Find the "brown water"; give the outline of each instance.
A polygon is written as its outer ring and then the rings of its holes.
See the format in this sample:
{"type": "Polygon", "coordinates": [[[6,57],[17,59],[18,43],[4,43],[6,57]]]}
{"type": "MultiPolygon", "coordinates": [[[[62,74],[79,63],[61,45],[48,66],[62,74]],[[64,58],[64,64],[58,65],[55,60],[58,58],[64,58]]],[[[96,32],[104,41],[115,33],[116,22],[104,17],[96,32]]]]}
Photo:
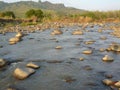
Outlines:
{"type": "MultiPolygon", "coordinates": [[[[50,33],[53,29],[49,29],[42,32],[41,31],[37,31],[34,33],[30,33],[26,36],[24,36],[22,41],[14,45],[9,45],[8,40],[16,34],[14,33],[8,33],[4,36],[5,35],[0,34],[0,45],[4,47],[0,49],[0,57],[12,62],[11,64],[4,68],[0,70],[0,90],[6,90],[7,87],[12,86],[21,90],[111,90],[110,88],[102,84],[102,80],[106,78],[105,75],[108,74],[112,74],[113,76],[112,80],[120,80],[120,76],[119,78],[120,72],[120,66],[119,68],[120,62],[120,54],[118,53],[110,52],[104,51],[106,52],[100,52],[99,49],[101,48],[105,48],[105,49],[113,42],[115,42],[120,43],[120,39],[114,37],[109,34],[112,30],[105,29],[102,33],[98,33],[98,30],[102,28],[98,25],[93,26],[95,27],[89,27],[89,26],[84,30],[84,35],[71,35],[71,32],[77,29],[81,29],[81,27],[80,26],[76,26],[60,28],[63,32],[63,35],[51,36],[50,33]],[[16,67],[22,66],[31,61],[32,61],[38,64],[41,68],[36,70],[36,73],[32,75],[28,78],[24,80],[18,80],[13,77],[13,72],[16,67]],[[102,59],[106,54],[111,55],[114,59],[114,61],[110,63],[104,62],[103,63],[102,59]],[[91,49],[89,50],[93,49],[93,53],[89,55],[82,54],[82,51],[87,50],[91,49]],[[95,40],[94,44],[89,45],[85,45],[84,42],[90,40],[95,40]],[[58,50],[54,48],[59,45],[63,47],[62,49],[58,50]],[[107,38],[106,40],[102,40],[99,38],[103,36],[106,36],[107,38]],[[79,58],[84,56],[85,60],[80,62],[79,58]],[[65,81],[65,79],[70,79],[71,81],[69,82],[65,81]],[[54,39],[59,40],[56,43],[54,39]],[[90,32],[86,32],[87,29],[90,32]],[[76,44],[80,44],[81,45],[76,45],[76,44]]],[[[107,24],[105,25],[108,27],[111,25],[107,24]]]]}

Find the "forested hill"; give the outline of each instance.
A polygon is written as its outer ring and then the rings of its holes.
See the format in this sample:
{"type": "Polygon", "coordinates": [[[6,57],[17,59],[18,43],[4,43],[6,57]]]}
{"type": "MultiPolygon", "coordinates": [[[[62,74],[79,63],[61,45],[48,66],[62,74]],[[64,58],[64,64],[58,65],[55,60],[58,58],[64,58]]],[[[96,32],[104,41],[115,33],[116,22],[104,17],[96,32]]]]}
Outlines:
{"type": "Polygon", "coordinates": [[[23,1],[11,3],[7,3],[2,1],[0,1],[0,9],[1,13],[3,11],[13,11],[16,15],[16,16],[20,17],[24,17],[26,11],[28,11],[30,9],[41,9],[45,11],[51,11],[55,13],[64,15],[69,14],[75,14],[82,13],[85,11],[83,10],[70,7],[65,7],[64,4],[54,4],[47,1],[43,2],[39,1],[40,2],[27,1],[23,1]]]}

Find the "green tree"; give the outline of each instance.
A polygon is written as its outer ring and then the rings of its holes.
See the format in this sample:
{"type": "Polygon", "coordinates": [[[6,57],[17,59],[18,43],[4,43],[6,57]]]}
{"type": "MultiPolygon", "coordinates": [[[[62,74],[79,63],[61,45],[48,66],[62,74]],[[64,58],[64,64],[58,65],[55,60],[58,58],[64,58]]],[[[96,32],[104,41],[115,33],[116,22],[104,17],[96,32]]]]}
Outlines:
{"type": "Polygon", "coordinates": [[[30,10],[25,13],[25,14],[27,17],[32,19],[34,23],[35,22],[40,21],[43,19],[43,11],[39,9],[39,10],[30,9],[30,10]]]}
{"type": "Polygon", "coordinates": [[[4,17],[10,18],[13,19],[15,18],[15,14],[11,11],[5,11],[7,12],[3,12],[2,15],[4,17]]]}

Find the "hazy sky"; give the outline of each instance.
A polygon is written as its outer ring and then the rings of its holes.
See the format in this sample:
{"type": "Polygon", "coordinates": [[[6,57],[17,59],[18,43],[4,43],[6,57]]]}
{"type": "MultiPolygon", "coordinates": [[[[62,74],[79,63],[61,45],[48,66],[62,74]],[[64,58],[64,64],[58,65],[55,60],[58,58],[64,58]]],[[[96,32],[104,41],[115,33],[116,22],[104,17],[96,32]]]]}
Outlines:
{"type": "MultiPolygon", "coordinates": [[[[55,3],[64,3],[66,7],[67,6],[74,7],[76,8],[90,10],[105,10],[103,11],[110,10],[120,10],[120,0],[40,0],[43,1],[49,1],[55,3]]],[[[0,0],[3,1],[8,2],[23,1],[28,1],[26,0],[0,0]]],[[[37,0],[27,0],[30,1],[39,1],[37,0]]]]}

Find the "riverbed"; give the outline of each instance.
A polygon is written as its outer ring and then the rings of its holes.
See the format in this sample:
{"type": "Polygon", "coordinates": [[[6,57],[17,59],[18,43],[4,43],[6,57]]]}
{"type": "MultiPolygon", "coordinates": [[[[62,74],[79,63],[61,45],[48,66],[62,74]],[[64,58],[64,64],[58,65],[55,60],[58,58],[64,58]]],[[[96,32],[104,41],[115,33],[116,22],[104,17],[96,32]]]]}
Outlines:
{"type": "Polygon", "coordinates": [[[111,88],[107,86],[105,86],[102,82],[102,80],[106,78],[106,75],[113,75],[112,80],[120,80],[119,74],[120,76],[120,66],[119,68],[120,62],[120,54],[115,52],[110,52],[106,51],[106,48],[108,48],[110,44],[115,42],[116,43],[120,44],[120,39],[110,34],[114,31],[109,28],[109,27],[114,24],[106,24],[102,26],[100,25],[88,25],[86,28],[82,29],[81,25],[67,26],[59,28],[63,33],[64,34],[58,35],[53,35],[49,34],[55,29],[51,28],[47,29],[43,31],[36,30],[34,33],[27,33],[22,39],[22,41],[18,42],[19,43],[13,45],[9,45],[9,38],[13,37],[16,33],[6,33],[5,35],[1,34],[0,35],[0,58],[3,58],[12,63],[10,63],[10,64],[0,70],[0,90],[7,90],[8,87],[12,87],[17,89],[18,90],[111,90],[111,88]],[[41,67],[35,71],[37,72],[35,73],[24,80],[18,80],[13,76],[13,72],[17,67],[21,66],[25,66],[27,62],[33,62],[39,65],[41,67]],[[113,57],[115,61],[111,62],[105,62],[101,59],[106,55],[109,55],[113,57]],[[74,35],[70,34],[75,30],[82,30],[84,34],[82,35],[74,35]],[[91,50],[94,51],[90,54],[83,54],[84,49],[85,50],[91,50]],[[86,44],[84,43],[88,41],[94,41],[94,43],[92,44],[86,44]],[[56,46],[60,46],[63,48],[59,49],[55,49],[56,46]],[[101,48],[105,49],[102,53],[100,50],[101,48]],[[100,38],[104,37],[107,39],[102,39],[100,38]],[[84,60],[80,60],[80,58],[84,58],[84,60]],[[102,32],[99,32],[100,29],[102,29],[102,32]]]}

